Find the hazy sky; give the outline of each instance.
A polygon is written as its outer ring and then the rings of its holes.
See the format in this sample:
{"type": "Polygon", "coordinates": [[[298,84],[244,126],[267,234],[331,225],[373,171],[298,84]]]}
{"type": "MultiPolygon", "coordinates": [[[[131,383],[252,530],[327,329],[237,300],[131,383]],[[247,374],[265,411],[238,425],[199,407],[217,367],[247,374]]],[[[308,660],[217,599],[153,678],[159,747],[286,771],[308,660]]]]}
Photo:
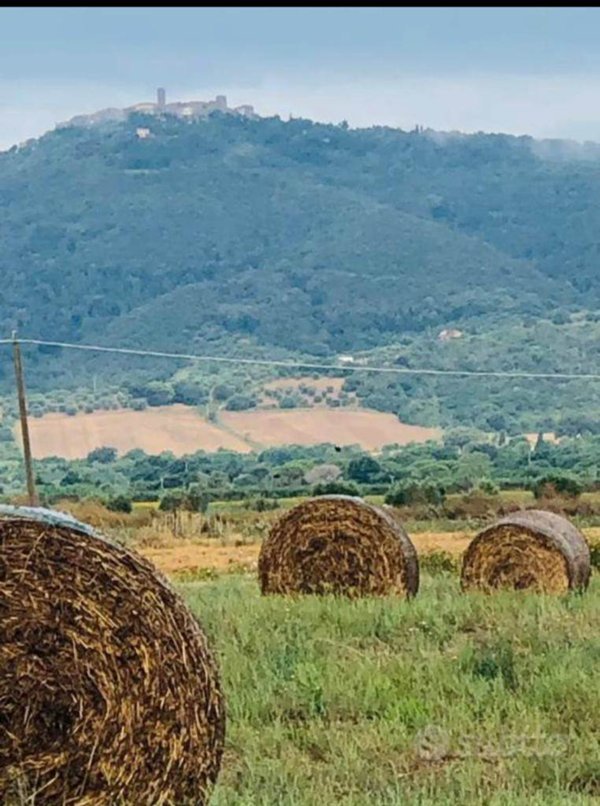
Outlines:
{"type": "Polygon", "coordinates": [[[5,8],[0,9],[0,149],[38,135],[73,115],[153,99],[157,85],[167,87],[168,100],[205,99],[226,93],[230,104],[252,103],[260,114],[295,115],[359,126],[379,124],[411,128],[417,123],[442,130],[495,131],[600,141],[600,8],[182,8],[5,8]]]}

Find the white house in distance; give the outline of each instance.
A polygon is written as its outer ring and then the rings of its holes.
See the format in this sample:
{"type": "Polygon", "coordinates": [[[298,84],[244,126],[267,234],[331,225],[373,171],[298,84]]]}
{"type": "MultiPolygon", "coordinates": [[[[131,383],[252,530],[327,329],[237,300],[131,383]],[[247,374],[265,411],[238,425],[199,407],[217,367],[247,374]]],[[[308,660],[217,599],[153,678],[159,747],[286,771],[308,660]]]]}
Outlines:
{"type": "Polygon", "coordinates": [[[463,331],[456,329],[443,329],[438,335],[438,340],[444,342],[463,337],[463,331]]]}

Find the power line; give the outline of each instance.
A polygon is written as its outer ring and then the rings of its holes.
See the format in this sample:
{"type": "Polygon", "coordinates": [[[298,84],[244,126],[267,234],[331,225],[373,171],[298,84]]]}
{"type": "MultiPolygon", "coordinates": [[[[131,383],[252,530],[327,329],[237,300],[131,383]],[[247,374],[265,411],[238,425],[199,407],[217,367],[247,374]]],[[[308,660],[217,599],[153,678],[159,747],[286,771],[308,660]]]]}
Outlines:
{"type": "MultiPolygon", "coordinates": [[[[328,364],[318,364],[310,362],[216,356],[146,350],[121,347],[109,347],[100,345],[82,344],[34,339],[19,339],[21,344],[56,347],[84,351],[101,352],[117,354],[197,361],[209,361],[232,364],[270,366],[298,369],[304,369],[381,373],[403,375],[482,377],[530,379],[600,380],[600,373],[539,373],[520,371],[465,370],[373,366],[357,364],[348,365],[328,364]]],[[[11,344],[13,339],[0,339],[0,344],[11,344]]]]}

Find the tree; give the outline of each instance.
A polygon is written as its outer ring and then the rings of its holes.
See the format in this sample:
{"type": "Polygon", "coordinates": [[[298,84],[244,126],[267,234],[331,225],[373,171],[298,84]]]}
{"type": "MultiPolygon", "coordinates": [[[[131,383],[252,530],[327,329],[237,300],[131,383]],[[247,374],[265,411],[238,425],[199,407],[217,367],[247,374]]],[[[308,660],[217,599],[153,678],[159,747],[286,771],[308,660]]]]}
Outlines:
{"type": "Polygon", "coordinates": [[[87,455],[86,460],[88,463],[97,462],[101,464],[107,464],[117,461],[118,452],[117,449],[110,447],[101,447],[93,450],[87,455]]]}
{"type": "Polygon", "coordinates": [[[235,391],[232,386],[224,383],[219,384],[215,385],[212,391],[212,396],[213,400],[221,402],[227,400],[235,391]]]}
{"type": "Polygon", "coordinates": [[[348,479],[361,483],[375,483],[381,479],[382,475],[382,469],[379,463],[367,454],[365,454],[349,461],[346,473],[348,479]]]}
{"type": "Polygon", "coordinates": [[[583,486],[580,480],[573,476],[565,474],[550,474],[539,479],[534,483],[533,492],[536,499],[551,497],[557,494],[573,498],[580,496],[583,490],[583,486]]]}
{"type": "Polygon", "coordinates": [[[205,384],[200,381],[192,379],[178,380],[173,384],[174,392],[174,402],[181,403],[188,405],[200,405],[206,403],[209,398],[208,391],[205,384]]]}
{"type": "Polygon", "coordinates": [[[106,505],[107,509],[117,512],[131,513],[132,509],[132,503],[131,499],[124,495],[118,495],[113,498],[109,499],[106,505]]]}
{"type": "Polygon", "coordinates": [[[335,481],[317,484],[313,488],[312,493],[314,496],[327,495],[340,495],[359,496],[360,492],[359,488],[353,482],[335,481]]]}
{"type": "Polygon", "coordinates": [[[385,503],[394,506],[409,506],[419,504],[430,504],[437,505],[443,503],[445,496],[445,492],[443,488],[430,484],[410,481],[395,485],[385,496],[385,503]]]}
{"type": "Polygon", "coordinates": [[[207,490],[202,488],[198,485],[191,485],[187,492],[184,495],[182,501],[182,508],[194,512],[206,513],[211,499],[211,497],[207,490]]]}
{"type": "Polygon", "coordinates": [[[174,391],[171,385],[167,383],[158,381],[150,381],[145,388],[146,398],[150,406],[158,406],[167,405],[173,402],[174,396],[174,391]]]}
{"type": "Polygon", "coordinates": [[[256,407],[256,398],[250,395],[244,394],[233,394],[228,400],[225,406],[226,409],[232,411],[238,411],[247,410],[256,407]]]}
{"type": "Polygon", "coordinates": [[[317,465],[305,472],[304,479],[307,484],[325,483],[335,481],[343,474],[339,466],[331,464],[320,464],[322,465],[317,465]]]}

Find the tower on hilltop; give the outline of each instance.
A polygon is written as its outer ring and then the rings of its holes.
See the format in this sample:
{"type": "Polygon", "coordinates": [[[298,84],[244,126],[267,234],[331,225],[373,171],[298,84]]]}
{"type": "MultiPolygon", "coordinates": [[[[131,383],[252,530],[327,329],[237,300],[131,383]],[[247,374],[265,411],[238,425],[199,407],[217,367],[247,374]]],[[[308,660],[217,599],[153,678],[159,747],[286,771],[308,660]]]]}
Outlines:
{"type": "Polygon", "coordinates": [[[157,89],[157,106],[159,110],[164,110],[166,103],[166,90],[162,87],[157,89]]]}

